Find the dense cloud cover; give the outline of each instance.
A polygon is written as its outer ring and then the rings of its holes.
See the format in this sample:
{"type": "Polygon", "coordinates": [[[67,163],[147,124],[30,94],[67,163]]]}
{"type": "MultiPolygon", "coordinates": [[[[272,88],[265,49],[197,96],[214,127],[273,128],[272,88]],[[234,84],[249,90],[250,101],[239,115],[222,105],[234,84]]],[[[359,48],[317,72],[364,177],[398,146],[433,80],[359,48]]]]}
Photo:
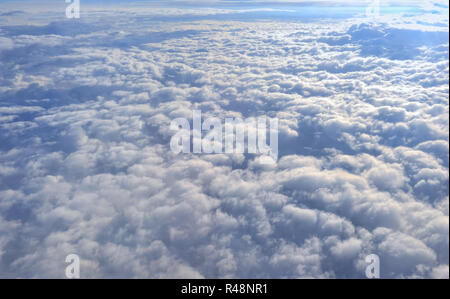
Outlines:
{"type": "Polygon", "coordinates": [[[289,21],[284,21],[280,10],[270,19],[270,10],[237,12],[221,9],[91,9],[78,20],[65,20],[62,11],[40,13],[4,6],[0,11],[0,277],[64,277],[65,257],[72,252],[80,255],[82,278],[364,278],[367,254],[380,255],[382,278],[449,277],[449,81],[448,8],[437,5],[415,14],[382,16],[378,18],[295,19],[288,11],[289,21]],[[280,120],[279,150],[281,158],[276,165],[262,165],[251,155],[217,155],[173,154],[170,150],[170,121],[179,117],[192,118],[192,110],[201,110],[205,116],[246,118],[265,114],[280,120]]]}

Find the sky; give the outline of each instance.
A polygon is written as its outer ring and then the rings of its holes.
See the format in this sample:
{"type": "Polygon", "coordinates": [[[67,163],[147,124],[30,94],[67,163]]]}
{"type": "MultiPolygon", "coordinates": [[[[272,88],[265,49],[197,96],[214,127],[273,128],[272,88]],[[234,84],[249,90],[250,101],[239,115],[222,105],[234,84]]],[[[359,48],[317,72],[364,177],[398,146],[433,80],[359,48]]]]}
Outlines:
{"type": "Polygon", "coordinates": [[[46,1],[0,1],[0,278],[64,278],[69,253],[80,256],[80,278],[366,278],[366,255],[379,255],[381,278],[449,278],[449,12],[447,1],[380,1],[379,15],[371,13],[372,1],[198,1],[81,1],[80,19],[68,19],[64,0],[46,1]],[[171,122],[179,117],[191,121],[193,110],[201,110],[204,117],[229,118],[269,117],[279,119],[279,160],[273,164],[262,164],[258,156],[247,154],[176,154],[170,150],[171,122]]]}

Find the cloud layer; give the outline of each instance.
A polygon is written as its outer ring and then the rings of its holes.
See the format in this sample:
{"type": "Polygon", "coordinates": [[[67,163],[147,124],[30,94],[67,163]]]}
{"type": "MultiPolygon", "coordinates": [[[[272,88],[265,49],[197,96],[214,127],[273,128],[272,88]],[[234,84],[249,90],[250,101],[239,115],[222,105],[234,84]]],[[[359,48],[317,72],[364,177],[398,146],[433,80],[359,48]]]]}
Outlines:
{"type": "Polygon", "coordinates": [[[376,20],[357,18],[286,22],[255,13],[251,19],[222,11],[222,17],[212,17],[199,10],[196,18],[179,16],[179,11],[168,9],[163,14],[139,11],[128,13],[112,10],[93,11],[79,21],[44,18],[23,10],[12,24],[8,11],[1,10],[0,25],[0,277],[64,277],[65,257],[72,252],[80,255],[83,278],[364,278],[366,255],[380,255],[382,278],[448,277],[449,252],[448,101],[448,14],[385,15],[376,20]],[[191,118],[193,110],[202,110],[204,115],[224,118],[269,115],[280,119],[279,164],[268,167],[249,155],[174,155],[170,150],[170,121],[179,117],[191,118]],[[35,18],[34,25],[20,20],[35,18]]]}

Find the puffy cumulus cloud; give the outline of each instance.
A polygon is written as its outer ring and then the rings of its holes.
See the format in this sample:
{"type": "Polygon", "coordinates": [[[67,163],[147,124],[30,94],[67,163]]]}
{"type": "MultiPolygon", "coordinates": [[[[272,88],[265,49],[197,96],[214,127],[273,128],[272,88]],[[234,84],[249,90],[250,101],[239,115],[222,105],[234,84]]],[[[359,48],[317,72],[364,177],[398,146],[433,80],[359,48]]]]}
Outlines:
{"type": "Polygon", "coordinates": [[[5,10],[0,18],[0,231],[0,277],[64,277],[65,256],[75,252],[80,256],[83,278],[364,278],[366,255],[379,254],[383,278],[448,278],[449,250],[448,211],[448,17],[434,13],[381,17],[376,21],[364,19],[344,19],[283,22],[275,20],[250,21],[226,11],[160,9],[155,12],[144,10],[91,10],[81,22],[41,19],[39,14],[16,12],[14,22],[6,20],[5,10]],[[251,155],[176,155],[170,151],[170,121],[178,117],[192,118],[192,110],[202,110],[204,116],[247,118],[262,115],[279,118],[279,162],[275,165],[263,165],[251,155]],[[180,22],[174,19],[187,13],[180,22]]]}

